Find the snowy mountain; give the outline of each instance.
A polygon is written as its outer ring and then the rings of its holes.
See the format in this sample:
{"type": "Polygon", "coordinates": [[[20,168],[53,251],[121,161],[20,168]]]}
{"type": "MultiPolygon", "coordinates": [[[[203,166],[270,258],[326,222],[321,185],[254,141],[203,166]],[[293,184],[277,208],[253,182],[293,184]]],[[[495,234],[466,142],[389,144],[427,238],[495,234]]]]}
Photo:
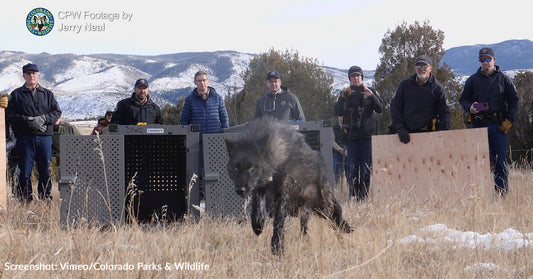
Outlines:
{"type": "Polygon", "coordinates": [[[509,40],[493,44],[482,44],[456,47],[446,50],[446,55],[443,57],[442,62],[446,62],[454,71],[458,75],[471,75],[479,68],[478,55],[480,49],[484,47],[489,47],[494,50],[496,58],[496,65],[500,66],[501,70],[514,77],[517,71],[517,70],[532,69],[533,67],[533,41],[529,40],[509,40]]]}
{"type": "MultiPolygon", "coordinates": [[[[113,108],[119,100],[130,96],[133,91],[133,85],[138,78],[145,78],[149,80],[151,97],[161,106],[177,103],[181,97],[190,93],[194,87],[193,76],[199,70],[205,70],[210,76],[210,83],[219,93],[224,95],[235,88],[239,89],[243,87],[243,81],[240,76],[247,67],[250,60],[254,55],[232,51],[226,51],[191,53],[182,53],[154,56],[145,56],[106,54],[86,55],[62,54],[52,55],[47,53],[31,54],[20,52],[2,51],[0,55],[0,92],[10,92],[24,83],[21,71],[23,65],[30,62],[38,64],[40,71],[40,83],[54,92],[63,112],[63,118],[67,120],[78,120],[98,117],[109,108],[113,108]]],[[[346,75],[347,71],[324,66],[324,69],[333,75],[335,79],[333,85],[335,89],[333,94],[349,84],[346,75]]],[[[372,79],[365,79],[367,83],[371,84],[372,79]]],[[[373,76],[369,71],[368,76],[373,76]]]]}
{"type": "MultiPolygon", "coordinates": [[[[84,55],[66,54],[50,54],[46,53],[34,54],[10,51],[0,51],[0,93],[10,92],[24,83],[21,72],[22,66],[30,62],[38,64],[41,73],[40,84],[54,92],[63,112],[63,118],[67,120],[93,119],[101,115],[108,109],[114,107],[119,100],[128,97],[132,94],[134,81],[143,77],[149,80],[151,97],[161,106],[177,103],[181,97],[190,93],[194,87],[193,76],[199,70],[205,70],[210,76],[210,85],[223,95],[243,87],[243,81],[240,76],[255,55],[231,51],[180,53],[152,56],[105,54],[84,55]]],[[[464,79],[478,69],[477,55],[480,48],[488,46],[495,50],[498,64],[512,77],[521,69],[533,69],[533,42],[528,40],[511,40],[495,44],[466,46],[449,49],[443,59],[459,75],[464,79]]],[[[324,70],[332,74],[334,78],[332,94],[336,95],[349,84],[347,77],[347,70],[324,66],[324,70]]],[[[373,83],[374,70],[364,71],[364,83],[370,87],[373,83]]]]}

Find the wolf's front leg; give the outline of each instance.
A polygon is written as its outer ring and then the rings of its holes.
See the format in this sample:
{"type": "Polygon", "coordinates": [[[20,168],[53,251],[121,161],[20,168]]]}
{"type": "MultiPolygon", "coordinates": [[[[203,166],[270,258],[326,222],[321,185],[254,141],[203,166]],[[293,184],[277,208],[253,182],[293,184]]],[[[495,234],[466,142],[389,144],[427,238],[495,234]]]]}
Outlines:
{"type": "Polygon", "coordinates": [[[274,215],[273,231],[273,235],[271,240],[271,244],[272,254],[279,255],[283,254],[284,244],[284,227],[285,215],[285,210],[283,206],[284,202],[278,201],[276,203],[276,207],[274,215]]]}
{"type": "Polygon", "coordinates": [[[301,209],[300,212],[300,221],[301,231],[302,235],[307,235],[308,231],[308,222],[310,217],[309,210],[307,209],[301,209]]]}
{"type": "Polygon", "coordinates": [[[335,224],[338,229],[345,233],[350,233],[353,231],[351,227],[345,220],[342,215],[342,209],[339,203],[335,200],[333,200],[333,215],[332,217],[335,224]]]}
{"type": "Polygon", "coordinates": [[[252,193],[251,200],[251,222],[253,230],[256,234],[256,235],[260,235],[262,233],[266,217],[266,211],[265,196],[258,193],[252,193]]]}

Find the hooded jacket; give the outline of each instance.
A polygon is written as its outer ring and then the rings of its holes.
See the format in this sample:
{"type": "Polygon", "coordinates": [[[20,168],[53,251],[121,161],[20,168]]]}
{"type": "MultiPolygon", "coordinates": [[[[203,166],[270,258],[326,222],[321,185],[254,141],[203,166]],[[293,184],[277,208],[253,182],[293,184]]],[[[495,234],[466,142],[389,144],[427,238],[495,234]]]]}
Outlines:
{"type": "Polygon", "coordinates": [[[264,94],[257,100],[254,117],[255,119],[260,118],[265,116],[269,116],[274,118],[280,121],[305,121],[305,117],[301,106],[297,97],[292,93],[282,88],[281,92],[275,94],[269,93],[264,94]]]}

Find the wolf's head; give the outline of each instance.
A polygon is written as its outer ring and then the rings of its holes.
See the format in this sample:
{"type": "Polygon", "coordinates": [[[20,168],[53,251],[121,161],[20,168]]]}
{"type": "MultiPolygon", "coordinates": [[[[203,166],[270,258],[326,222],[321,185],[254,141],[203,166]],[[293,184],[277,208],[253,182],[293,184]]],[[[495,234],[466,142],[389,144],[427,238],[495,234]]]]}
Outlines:
{"type": "Polygon", "coordinates": [[[261,155],[261,151],[257,144],[246,140],[232,140],[226,139],[226,146],[228,151],[229,159],[227,166],[228,174],[235,184],[236,193],[242,197],[246,197],[252,190],[265,185],[272,181],[274,169],[269,163],[264,156],[261,155]]]}

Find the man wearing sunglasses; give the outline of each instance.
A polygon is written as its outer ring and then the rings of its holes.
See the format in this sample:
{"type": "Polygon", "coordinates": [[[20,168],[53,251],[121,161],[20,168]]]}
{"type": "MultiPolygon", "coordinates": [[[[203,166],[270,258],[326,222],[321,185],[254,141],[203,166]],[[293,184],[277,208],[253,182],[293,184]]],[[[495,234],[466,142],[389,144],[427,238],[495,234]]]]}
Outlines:
{"type": "Polygon", "coordinates": [[[490,161],[493,168],[495,183],[495,189],[497,194],[503,196],[508,193],[508,175],[505,162],[507,143],[507,133],[511,127],[516,115],[518,103],[518,95],[512,80],[501,71],[499,66],[495,65],[496,57],[494,51],[490,48],[482,48],[479,52],[478,60],[479,58],[480,66],[476,73],[470,76],[465,83],[463,92],[460,97],[459,101],[465,111],[470,114],[471,123],[473,128],[487,127],[489,144],[490,161]]]}
{"type": "Polygon", "coordinates": [[[275,71],[269,71],[266,79],[267,93],[258,99],[256,105],[254,118],[260,118],[265,116],[269,116],[283,122],[292,121],[305,121],[305,117],[299,101],[295,94],[291,93],[281,86],[281,80],[279,72],[275,71]]]}
{"type": "Polygon", "coordinates": [[[431,59],[426,55],[421,55],[415,59],[415,74],[401,82],[391,102],[391,107],[392,129],[396,131],[401,142],[405,144],[410,143],[410,138],[409,133],[428,132],[438,130],[448,130],[450,127],[450,110],[447,104],[444,89],[437,80],[432,73],[431,59]]]}

